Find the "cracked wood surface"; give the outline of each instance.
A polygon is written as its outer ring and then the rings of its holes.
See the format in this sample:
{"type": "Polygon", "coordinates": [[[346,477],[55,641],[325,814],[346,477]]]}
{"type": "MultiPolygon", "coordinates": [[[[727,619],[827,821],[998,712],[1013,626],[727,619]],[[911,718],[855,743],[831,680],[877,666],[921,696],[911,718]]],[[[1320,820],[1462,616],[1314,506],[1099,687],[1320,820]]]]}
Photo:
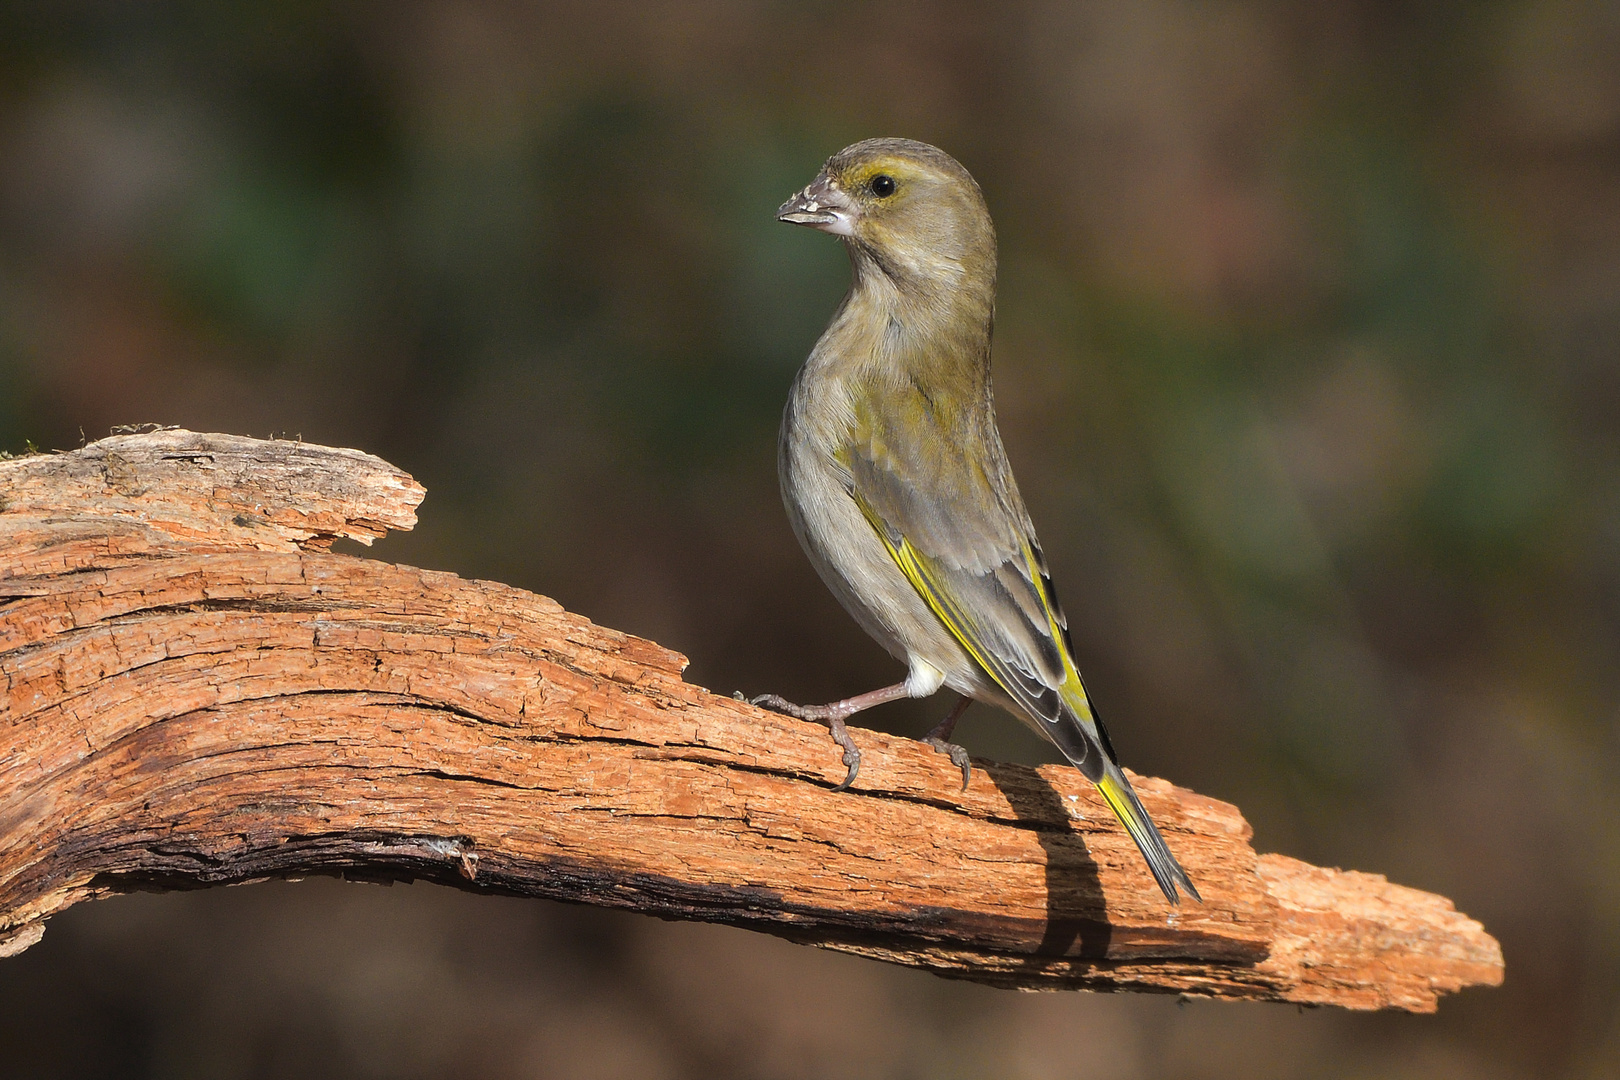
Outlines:
{"type": "Polygon", "coordinates": [[[863,770],[851,791],[833,792],[844,770],[824,728],[762,711],[682,681],[683,656],[568,613],[550,599],[494,583],[326,552],[335,537],[371,538],[413,525],[423,489],[385,461],[351,450],[169,430],[107,438],[75,452],[0,461],[0,956],[37,942],[49,916],[78,901],[138,889],[183,888],[322,873],[364,878],[426,879],[467,889],[541,896],[749,927],[799,941],[1001,986],[1141,990],[1429,1012],[1443,993],[1503,979],[1499,945],[1446,899],[1363,875],[1255,853],[1237,808],[1152,778],[1135,779],[1143,800],[1207,900],[1168,909],[1130,841],[1077,770],[977,762],[968,791],[947,759],[912,741],[862,730],[863,770]]]}

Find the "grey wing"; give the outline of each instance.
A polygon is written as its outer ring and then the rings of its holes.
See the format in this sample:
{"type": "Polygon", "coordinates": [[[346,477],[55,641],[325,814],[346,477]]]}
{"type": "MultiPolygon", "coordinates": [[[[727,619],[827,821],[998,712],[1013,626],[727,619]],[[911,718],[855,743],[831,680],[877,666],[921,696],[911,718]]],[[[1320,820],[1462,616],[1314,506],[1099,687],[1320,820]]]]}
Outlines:
{"type": "Polygon", "coordinates": [[[973,461],[948,438],[929,439],[925,450],[914,449],[918,440],[875,439],[852,447],[848,460],[850,491],[914,586],[974,659],[1014,702],[1031,716],[1066,756],[1089,774],[1102,768],[1095,743],[1111,758],[1106,736],[1096,724],[1075,667],[1068,656],[1067,623],[1057,603],[1043,558],[991,423],[989,437],[978,442],[990,450],[990,461],[973,461]]]}

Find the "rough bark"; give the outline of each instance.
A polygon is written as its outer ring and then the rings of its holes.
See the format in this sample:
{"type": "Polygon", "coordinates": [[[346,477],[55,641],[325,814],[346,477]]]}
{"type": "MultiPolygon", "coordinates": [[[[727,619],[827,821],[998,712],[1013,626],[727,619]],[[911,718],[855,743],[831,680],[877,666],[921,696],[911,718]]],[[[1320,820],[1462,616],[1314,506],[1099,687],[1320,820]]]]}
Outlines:
{"type": "Polygon", "coordinates": [[[534,895],[749,927],[803,942],[1007,987],[1141,990],[1432,1012],[1440,994],[1503,979],[1499,945],[1446,900],[1365,874],[1322,869],[1250,848],[1251,830],[1236,808],[1156,779],[1136,778],[1141,796],[1207,900],[1168,909],[1130,841],[1075,769],[976,762],[969,790],[946,758],[908,740],[860,730],[864,767],[851,791],[833,792],[844,769],[825,731],[682,682],[683,656],[570,614],[547,598],[494,583],[329,553],[331,540],[411,528],[423,491],[410,477],[368,454],[303,444],[167,430],[111,437],[77,451],[0,461],[0,955],[38,941],[47,917],[78,901],[132,890],[184,888],[314,874],[435,881],[465,889],[534,895]]]}

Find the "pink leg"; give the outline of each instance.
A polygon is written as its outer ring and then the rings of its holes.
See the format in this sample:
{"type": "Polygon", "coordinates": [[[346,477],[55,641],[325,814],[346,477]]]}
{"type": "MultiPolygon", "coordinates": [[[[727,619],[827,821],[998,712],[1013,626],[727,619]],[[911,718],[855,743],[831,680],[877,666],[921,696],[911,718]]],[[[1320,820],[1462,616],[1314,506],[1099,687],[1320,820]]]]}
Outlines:
{"type": "Polygon", "coordinates": [[[849,735],[844,722],[846,718],[871,707],[908,697],[904,682],[836,702],[818,706],[799,706],[773,694],[761,695],[748,700],[752,704],[801,719],[826,724],[835,742],[844,749],[843,762],[848,768],[847,777],[833,790],[844,790],[852,784],[858,774],[861,758],[860,752],[849,735]]]}
{"type": "Polygon", "coordinates": [[[948,741],[958,720],[972,702],[971,698],[963,695],[945,718],[925,735],[920,741],[946,756],[962,770],[963,782],[963,791],[967,790],[971,776],[971,765],[965,748],[948,741]]]}

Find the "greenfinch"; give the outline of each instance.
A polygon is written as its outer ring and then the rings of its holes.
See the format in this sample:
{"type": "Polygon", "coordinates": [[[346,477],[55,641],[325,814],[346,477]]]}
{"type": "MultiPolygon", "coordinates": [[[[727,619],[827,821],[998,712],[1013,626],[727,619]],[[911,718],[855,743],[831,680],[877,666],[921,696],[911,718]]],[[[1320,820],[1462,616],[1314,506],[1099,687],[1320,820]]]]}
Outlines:
{"type": "Polygon", "coordinates": [[[847,787],[859,773],[860,755],[843,722],[857,711],[905,697],[927,697],[947,686],[961,697],[947,717],[924,738],[971,777],[967,753],[947,740],[966,705],[975,699],[1005,709],[1052,742],[1098,789],[1140,849],[1168,901],[1179,904],[1178,889],[1202,899],[1133,791],[1084,687],[1048,569],[1007,459],[993,413],[990,360],[997,252],[994,228],[978,184],[960,163],[933,145],[885,137],[857,143],[832,156],[811,183],[779,208],[778,220],[822,230],[841,239],[852,263],[852,286],[792,385],[780,434],[779,466],[782,495],[795,533],[821,577],[858,623],[909,668],[904,682],[827,705],[798,706],[772,694],[753,699],[756,704],[825,724],[844,751],[847,787]]]}

